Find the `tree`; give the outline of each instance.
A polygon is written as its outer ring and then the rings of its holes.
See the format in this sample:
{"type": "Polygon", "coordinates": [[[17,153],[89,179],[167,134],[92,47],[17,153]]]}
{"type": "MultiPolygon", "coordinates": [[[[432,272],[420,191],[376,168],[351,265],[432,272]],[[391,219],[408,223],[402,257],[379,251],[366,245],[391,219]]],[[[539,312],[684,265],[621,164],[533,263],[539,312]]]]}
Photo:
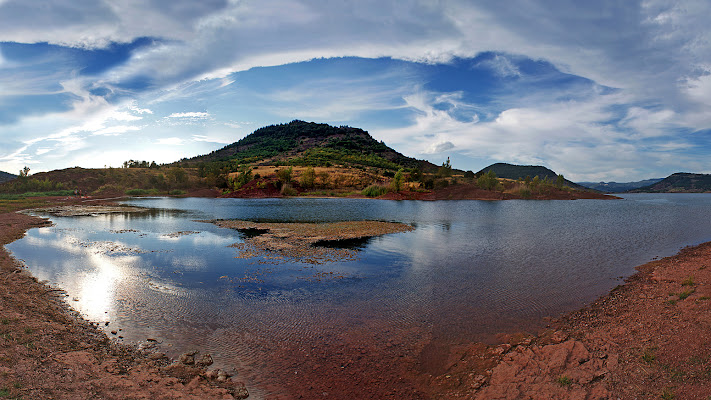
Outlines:
{"type": "Polygon", "coordinates": [[[556,187],[560,189],[562,188],[565,182],[565,179],[563,175],[561,174],[557,176],[556,183],[556,187]]]}
{"type": "Polygon", "coordinates": [[[489,171],[483,174],[478,178],[477,183],[480,188],[487,190],[493,190],[498,184],[498,178],[493,170],[489,170],[489,171]]]}
{"type": "Polygon", "coordinates": [[[306,188],[311,188],[314,186],[315,176],[315,171],[313,167],[309,166],[301,175],[299,183],[300,183],[301,187],[306,188]]]}
{"type": "Polygon", "coordinates": [[[281,183],[290,183],[292,179],[292,173],[293,169],[290,165],[290,167],[276,170],[276,172],[278,179],[281,183]]]}
{"type": "Polygon", "coordinates": [[[30,168],[26,166],[19,172],[19,176],[22,177],[27,177],[29,174],[30,168]]]}
{"type": "Polygon", "coordinates": [[[402,189],[403,177],[403,170],[401,169],[397,171],[391,182],[391,187],[393,191],[398,192],[402,189]]]}

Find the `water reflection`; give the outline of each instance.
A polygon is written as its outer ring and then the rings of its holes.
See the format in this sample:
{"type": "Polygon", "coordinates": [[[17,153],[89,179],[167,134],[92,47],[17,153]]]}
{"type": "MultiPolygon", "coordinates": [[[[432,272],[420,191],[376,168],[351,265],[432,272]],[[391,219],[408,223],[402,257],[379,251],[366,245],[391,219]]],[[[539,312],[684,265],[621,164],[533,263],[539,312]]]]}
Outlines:
{"type": "Polygon", "coordinates": [[[494,332],[537,328],[542,317],[573,309],[611,289],[636,266],[655,256],[670,255],[683,246],[711,239],[711,196],[655,196],[632,196],[620,201],[395,202],[347,199],[146,199],[129,201],[134,205],[158,207],[146,213],[67,218],[51,217],[57,226],[30,230],[25,238],[7,246],[18,258],[24,259],[32,273],[67,290],[71,304],[92,320],[107,321],[128,340],[159,339],[169,354],[196,347],[212,352],[219,366],[238,369],[243,380],[272,394],[292,390],[285,371],[318,380],[329,367],[337,371],[352,358],[352,368],[386,371],[382,377],[398,383],[398,377],[425,364],[434,372],[441,366],[436,362],[421,363],[436,353],[445,354],[454,346],[476,340],[490,340],[494,332]],[[259,232],[238,232],[195,220],[230,219],[323,222],[364,219],[403,222],[417,227],[414,231],[343,243],[319,243],[358,250],[356,261],[340,261],[317,265],[279,260],[238,258],[241,250],[229,246],[259,232]]]}

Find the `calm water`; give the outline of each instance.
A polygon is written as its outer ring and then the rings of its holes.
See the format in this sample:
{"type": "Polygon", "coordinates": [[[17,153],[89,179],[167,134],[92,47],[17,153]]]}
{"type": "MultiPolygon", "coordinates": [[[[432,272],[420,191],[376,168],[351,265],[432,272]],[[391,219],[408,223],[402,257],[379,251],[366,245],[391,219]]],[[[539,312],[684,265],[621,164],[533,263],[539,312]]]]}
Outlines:
{"type": "Polygon", "coordinates": [[[542,317],[555,316],[597,298],[634,272],[634,267],[655,257],[672,255],[682,247],[711,240],[711,195],[699,194],[652,195],[639,193],[617,201],[481,201],[405,202],[344,199],[135,199],[126,203],[153,208],[150,213],[76,217],[50,217],[56,226],[30,230],[25,238],[6,246],[36,277],[67,290],[69,303],[91,320],[110,323],[107,331],[115,330],[128,341],[159,340],[161,349],[173,355],[192,348],[212,352],[218,366],[233,370],[251,387],[254,398],[291,397],[295,374],[308,379],[360,363],[374,370],[397,360],[400,367],[382,375],[394,381],[406,371],[440,372],[434,352],[445,358],[451,348],[476,340],[490,340],[496,332],[539,329],[542,317]],[[380,220],[402,222],[416,226],[415,231],[372,238],[359,246],[358,260],[315,265],[298,263],[271,264],[259,259],[235,258],[240,250],[228,246],[242,241],[241,233],[196,221],[207,219],[243,219],[261,221],[307,221],[380,220]]]}

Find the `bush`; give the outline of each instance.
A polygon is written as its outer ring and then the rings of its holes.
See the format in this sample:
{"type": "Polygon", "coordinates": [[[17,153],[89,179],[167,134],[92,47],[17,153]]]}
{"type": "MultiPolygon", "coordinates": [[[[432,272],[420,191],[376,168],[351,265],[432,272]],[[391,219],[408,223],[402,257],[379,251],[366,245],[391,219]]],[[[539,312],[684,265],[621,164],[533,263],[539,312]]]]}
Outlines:
{"type": "Polygon", "coordinates": [[[391,182],[391,188],[394,192],[398,192],[402,189],[403,177],[403,172],[401,168],[394,176],[391,182]]]}
{"type": "Polygon", "coordinates": [[[314,168],[309,166],[301,175],[300,180],[300,186],[304,188],[311,188],[314,186],[315,178],[315,172],[314,168]]]}
{"type": "Polygon", "coordinates": [[[276,173],[279,181],[283,183],[290,183],[292,179],[292,175],[293,169],[290,165],[290,167],[276,170],[276,173]]]}
{"type": "Polygon", "coordinates": [[[495,189],[498,184],[498,180],[493,170],[489,170],[488,172],[483,174],[479,177],[477,181],[477,185],[481,188],[487,190],[491,190],[495,189]]]}
{"type": "Polygon", "coordinates": [[[147,195],[151,193],[147,190],[143,189],[130,189],[125,191],[125,194],[132,196],[136,196],[147,195]]]}
{"type": "Polygon", "coordinates": [[[287,196],[296,196],[299,194],[298,193],[290,184],[286,183],[284,184],[283,184],[280,191],[282,195],[287,196]]]}
{"type": "Polygon", "coordinates": [[[362,190],[361,194],[367,197],[378,197],[387,193],[389,191],[386,187],[379,185],[374,184],[369,186],[362,190]]]}
{"type": "Polygon", "coordinates": [[[186,194],[186,192],[182,190],[176,189],[169,192],[170,195],[176,195],[174,196],[182,195],[186,194]]]}

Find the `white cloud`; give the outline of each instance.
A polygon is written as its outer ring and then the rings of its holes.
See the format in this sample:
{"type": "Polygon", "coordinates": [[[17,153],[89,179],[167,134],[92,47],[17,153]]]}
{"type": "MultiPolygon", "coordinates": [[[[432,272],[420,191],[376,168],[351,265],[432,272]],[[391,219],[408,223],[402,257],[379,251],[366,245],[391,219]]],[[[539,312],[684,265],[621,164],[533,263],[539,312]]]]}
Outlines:
{"type": "Polygon", "coordinates": [[[206,112],[185,112],[181,113],[174,113],[166,117],[167,118],[177,118],[198,119],[205,119],[210,117],[210,114],[206,112]]]}

